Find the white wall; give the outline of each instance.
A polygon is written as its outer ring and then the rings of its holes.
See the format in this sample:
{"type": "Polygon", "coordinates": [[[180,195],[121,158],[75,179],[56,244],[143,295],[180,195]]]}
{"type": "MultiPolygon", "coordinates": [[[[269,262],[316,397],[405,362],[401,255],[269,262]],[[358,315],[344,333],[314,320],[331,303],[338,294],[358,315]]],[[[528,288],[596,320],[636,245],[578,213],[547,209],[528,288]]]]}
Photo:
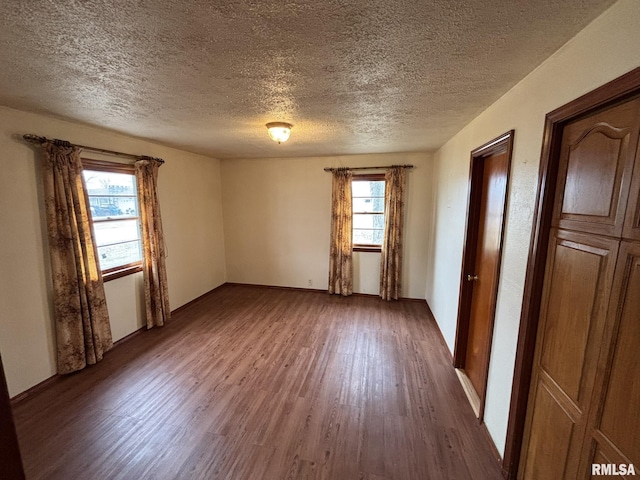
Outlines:
{"type": "Polygon", "coordinates": [[[435,155],[434,175],[436,194],[433,229],[434,237],[430,253],[426,289],[426,298],[451,350],[454,346],[466,204],[470,151],[506,131],[516,129],[502,264],[485,411],[485,423],[500,452],[504,450],[516,346],[533,215],[545,114],[640,65],[640,3],[636,0],[621,0],[598,18],[444,145],[435,155]]]}
{"type": "MultiPolygon", "coordinates": [[[[331,174],[324,171],[324,167],[349,166],[353,167],[412,163],[416,167],[408,172],[406,229],[403,274],[403,297],[423,298],[426,278],[429,226],[431,222],[431,155],[426,153],[384,154],[325,157],[230,160],[222,160],[222,175],[225,241],[227,256],[227,277],[229,282],[323,289],[328,289],[328,273],[331,189],[331,174]]],[[[354,292],[378,294],[380,253],[356,253],[354,255],[354,292]]]]}
{"type": "MultiPolygon", "coordinates": [[[[14,396],[55,374],[55,337],[49,297],[49,263],[43,214],[39,156],[33,148],[23,142],[20,137],[25,132],[97,147],[165,158],[166,163],[161,167],[158,182],[164,229],[168,251],[167,266],[171,308],[176,308],[225,282],[224,245],[219,161],[100,129],[0,107],[0,347],[10,394],[14,396]]],[[[141,273],[106,282],[105,287],[114,340],[124,337],[143,325],[143,308],[141,302],[141,273]]]]}

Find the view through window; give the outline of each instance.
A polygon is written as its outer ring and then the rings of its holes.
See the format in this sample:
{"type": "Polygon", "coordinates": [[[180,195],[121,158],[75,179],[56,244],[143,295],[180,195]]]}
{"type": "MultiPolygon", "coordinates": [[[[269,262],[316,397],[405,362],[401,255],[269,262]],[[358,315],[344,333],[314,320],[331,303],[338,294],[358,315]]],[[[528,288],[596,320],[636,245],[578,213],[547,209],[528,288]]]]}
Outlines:
{"type": "Polygon", "coordinates": [[[102,272],[106,280],[111,276],[119,276],[124,273],[132,273],[140,270],[142,256],[139,211],[135,176],[133,166],[129,165],[113,164],[107,165],[93,161],[83,160],[83,175],[89,200],[93,230],[98,252],[98,259],[102,272]]]}
{"type": "Polygon", "coordinates": [[[380,251],[383,241],[385,218],[384,206],[385,185],[384,174],[376,174],[374,175],[354,175],[352,181],[353,227],[353,240],[354,250],[380,251]]]}

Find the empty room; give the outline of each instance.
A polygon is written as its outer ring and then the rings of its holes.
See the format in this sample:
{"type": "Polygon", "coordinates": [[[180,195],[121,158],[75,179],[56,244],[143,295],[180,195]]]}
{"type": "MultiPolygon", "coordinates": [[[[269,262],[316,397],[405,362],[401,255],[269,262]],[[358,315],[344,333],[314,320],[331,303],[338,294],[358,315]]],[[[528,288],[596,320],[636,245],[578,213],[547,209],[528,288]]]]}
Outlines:
{"type": "Polygon", "coordinates": [[[0,8],[0,479],[447,480],[633,478],[640,472],[640,163],[640,1],[628,0],[311,1],[6,1],[0,8]]]}

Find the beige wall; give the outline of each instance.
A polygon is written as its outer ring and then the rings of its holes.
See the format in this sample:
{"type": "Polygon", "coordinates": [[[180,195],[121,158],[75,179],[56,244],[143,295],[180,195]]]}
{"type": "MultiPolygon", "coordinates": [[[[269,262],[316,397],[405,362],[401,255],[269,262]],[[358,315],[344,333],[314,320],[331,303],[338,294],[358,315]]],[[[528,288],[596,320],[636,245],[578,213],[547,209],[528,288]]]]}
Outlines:
{"type": "MultiPolygon", "coordinates": [[[[160,200],[168,252],[167,265],[171,308],[176,308],[223,283],[225,279],[224,246],[219,161],[150,143],[108,131],[0,107],[0,349],[12,397],[55,374],[54,333],[50,308],[48,255],[43,227],[42,202],[38,157],[34,150],[20,139],[22,133],[33,133],[93,146],[165,158],[166,164],[160,169],[159,182],[160,200]]],[[[142,326],[142,306],[140,302],[141,273],[108,282],[105,286],[114,339],[122,338],[142,326]]]]}
{"type": "MultiPolygon", "coordinates": [[[[411,163],[416,166],[408,175],[404,276],[404,297],[424,298],[431,205],[431,155],[424,153],[386,154],[330,157],[261,159],[240,160],[232,159],[222,161],[222,173],[225,241],[227,256],[227,277],[230,282],[322,289],[327,289],[329,244],[331,189],[331,174],[324,171],[323,167],[385,165],[411,163]]],[[[354,292],[378,294],[380,253],[355,253],[354,258],[354,292]]]]}
{"type": "Polygon", "coordinates": [[[449,141],[435,155],[434,175],[436,194],[433,230],[434,236],[428,263],[426,297],[451,350],[454,344],[464,229],[470,151],[506,131],[516,129],[502,266],[498,298],[485,413],[485,422],[500,452],[504,449],[517,337],[530,238],[545,114],[560,106],[640,65],[640,3],[636,0],[622,0],[608,10],[449,141]]]}

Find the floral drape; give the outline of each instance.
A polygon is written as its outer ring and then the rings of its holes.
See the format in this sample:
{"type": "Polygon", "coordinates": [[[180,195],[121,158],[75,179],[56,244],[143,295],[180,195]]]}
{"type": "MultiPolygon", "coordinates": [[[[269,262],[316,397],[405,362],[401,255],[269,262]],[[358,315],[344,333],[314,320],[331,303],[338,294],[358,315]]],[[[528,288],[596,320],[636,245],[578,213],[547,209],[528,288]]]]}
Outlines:
{"type": "Polygon", "coordinates": [[[53,301],[57,346],[57,371],[61,374],[71,373],[101,360],[104,354],[113,344],[101,272],[97,259],[97,253],[89,219],[89,208],[83,182],[80,149],[62,141],[47,141],[42,146],[43,154],[42,175],[53,288],[53,301]]]}
{"type": "Polygon", "coordinates": [[[387,170],[385,177],[386,186],[385,193],[385,223],[384,238],[381,256],[380,279],[380,295],[383,300],[399,299],[401,295],[402,265],[403,251],[404,199],[405,194],[406,172],[404,167],[392,167],[387,170]]]}
{"type": "Polygon", "coordinates": [[[164,325],[170,318],[170,310],[165,262],[166,253],[157,190],[157,184],[158,170],[162,162],[156,159],[144,156],[143,159],[136,161],[135,166],[142,232],[144,293],[147,328],[164,325]]]}
{"type": "Polygon", "coordinates": [[[352,255],[352,204],[351,187],[352,173],[347,169],[338,169],[333,172],[332,191],[331,234],[329,276],[329,294],[352,295],[353,290],[352,255]]]}

